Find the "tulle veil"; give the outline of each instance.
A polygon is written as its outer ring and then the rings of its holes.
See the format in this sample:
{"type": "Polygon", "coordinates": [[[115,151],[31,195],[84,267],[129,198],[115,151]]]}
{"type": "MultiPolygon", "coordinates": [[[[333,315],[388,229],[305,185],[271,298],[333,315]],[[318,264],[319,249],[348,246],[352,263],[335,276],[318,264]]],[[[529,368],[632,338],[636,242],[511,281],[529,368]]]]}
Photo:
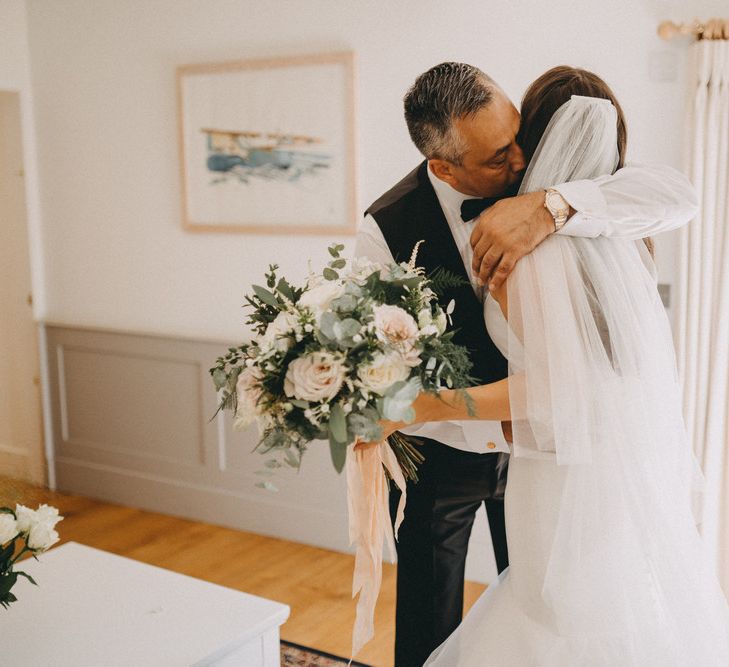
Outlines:
{"type": "MultiPolygon", "coordinates": [[[[644,244],[636,239],[584,238],[553,234],[517,264],[507,283],[509,331],[508,350],[513,430],[513,456],[551,459],[566,470],[556,527],[541,594],[556,620],[559,636],[570,638],[584,648],[584,665],[729,665],[729,610],[700,537],[702,476],[688,440],[681,414],[681,393],[668,317],[658,294],[652,260],[644,244]]],[[[525,175],[520,192],[530,192],[568,181],[589,179],[614,172],[618,163],[616,110],[609,100],[574,96],[553,115],[525,175]]],[[[456,658],[460,628],[446,645],[456,658]]],[[[467,633],[459,641],[471,641],[467,633]]]]}

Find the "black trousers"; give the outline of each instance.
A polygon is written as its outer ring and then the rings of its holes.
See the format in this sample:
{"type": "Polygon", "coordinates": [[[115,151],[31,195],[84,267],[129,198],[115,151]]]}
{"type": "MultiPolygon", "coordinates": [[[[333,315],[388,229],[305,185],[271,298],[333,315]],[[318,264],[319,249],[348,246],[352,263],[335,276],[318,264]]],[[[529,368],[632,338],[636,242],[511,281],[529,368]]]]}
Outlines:
{"type": "MultiPolygon", "coordinates": [[[[496,465],[499,457],[494,454],[480,454],[458,450],[424,438],[422,449],[426,461],[419,468],[417,484],[408,482],[405,517],[399,531],[396,616],[395,667],[421,667],[431,652],[453,632],[462,619],[465,564],[468,543],[476,511],[481,504],[485,503],[498,570],[503,571],[508,565],[503,499],[503,479],[497,480],[496,465]]],[[[390,496],[390,506],[393,519],[400,493],[394,486],[390,496]]]]}

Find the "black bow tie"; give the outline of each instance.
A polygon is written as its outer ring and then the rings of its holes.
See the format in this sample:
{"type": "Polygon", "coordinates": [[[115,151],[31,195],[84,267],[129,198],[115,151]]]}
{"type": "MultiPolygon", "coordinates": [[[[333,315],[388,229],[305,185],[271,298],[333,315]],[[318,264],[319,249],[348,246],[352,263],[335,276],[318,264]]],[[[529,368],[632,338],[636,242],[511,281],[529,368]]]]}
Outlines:
{"type": "Polygon", "coordinates": [[[464,222],[468,222],[474,219],[484,211],[502,198],[503,197],[491,197],[493,198],[473,199],[467,199],[462,202],[461,207],[461,217],[464,222]]]}

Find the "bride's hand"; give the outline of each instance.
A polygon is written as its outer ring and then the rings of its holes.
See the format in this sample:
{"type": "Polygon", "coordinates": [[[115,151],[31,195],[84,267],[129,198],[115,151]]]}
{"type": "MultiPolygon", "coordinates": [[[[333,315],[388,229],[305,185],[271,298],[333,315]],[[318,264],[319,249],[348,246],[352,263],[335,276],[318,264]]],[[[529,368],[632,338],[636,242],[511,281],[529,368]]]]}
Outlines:
{"type": "Polygon", "coordinates": [[[394,432],[402,428],[406,425],[404,422],[395,422],[387,420],[381,420],[379,424],[383,431],[383,435],[381,439],[373,442],[359,441],[355,443],[354,448],[356,450],[364,450],[375,446],[386,440],[394,432]]]}

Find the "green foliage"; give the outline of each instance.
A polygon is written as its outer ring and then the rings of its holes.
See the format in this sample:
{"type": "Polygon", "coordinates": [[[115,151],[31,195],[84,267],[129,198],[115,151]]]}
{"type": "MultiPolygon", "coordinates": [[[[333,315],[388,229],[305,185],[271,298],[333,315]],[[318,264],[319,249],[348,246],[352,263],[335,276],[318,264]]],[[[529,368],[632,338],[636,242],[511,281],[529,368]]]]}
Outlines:
{"type": "Polygon", "coordinates": [[[437,267],[428,277],[428,285],[440,298],[449,291],[458,287],[469,285],[468,281],[462,277],[441,267],[437,267]]]}

